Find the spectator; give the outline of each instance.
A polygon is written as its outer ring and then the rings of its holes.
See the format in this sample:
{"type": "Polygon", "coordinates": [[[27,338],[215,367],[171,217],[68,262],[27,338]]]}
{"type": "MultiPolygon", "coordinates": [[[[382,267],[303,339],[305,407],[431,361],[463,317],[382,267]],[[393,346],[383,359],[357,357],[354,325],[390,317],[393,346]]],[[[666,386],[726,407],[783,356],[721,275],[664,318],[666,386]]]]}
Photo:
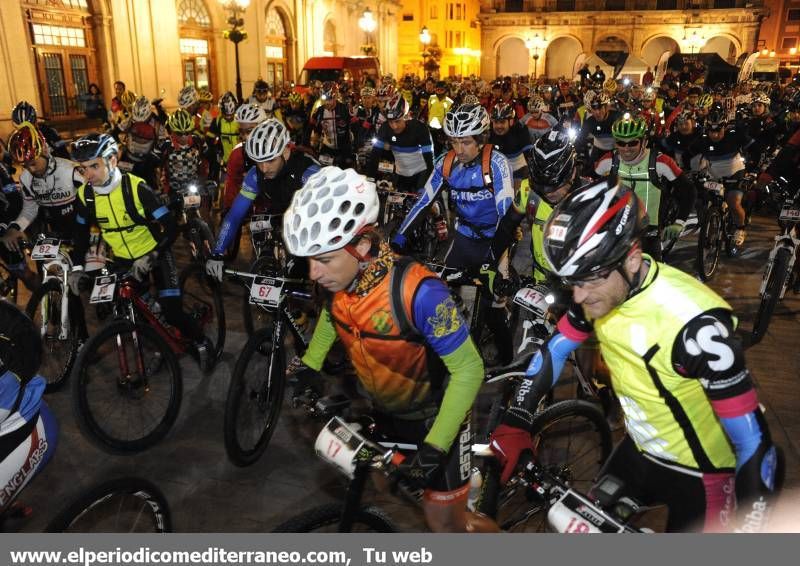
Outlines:
{"type": "Polygon", "coordinates": [[[600,85],[604,82],[606,77],[604,72],[599,65],[596,65],[594,73],[591,76],[594,83],[600,85]]]}
{"type": "Polygon", "coordinates": [[[651,86],[654,81],[654,75],[650,66],[648,66],[646,71],[642,78],[642,84],[645,86],[651,86]]]}
{"type": "Polygon", "coordinates": [[[107,117],[107,110],[104,104],[101,91],[99,87],[96,83],[91,83],[88,88],[88,92],[83,96],[85,105],[84,112],[87,118],[105,121],[107,117]]]}

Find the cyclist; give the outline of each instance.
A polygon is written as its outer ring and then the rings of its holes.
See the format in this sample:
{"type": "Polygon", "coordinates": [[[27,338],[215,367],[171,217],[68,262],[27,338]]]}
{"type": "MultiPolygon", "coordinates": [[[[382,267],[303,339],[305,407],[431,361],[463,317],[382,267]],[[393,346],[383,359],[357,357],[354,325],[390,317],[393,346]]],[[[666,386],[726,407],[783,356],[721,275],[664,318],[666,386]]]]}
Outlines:
{"type": "Polygon", "coordinates": [[[744,154],[753,142],[746,134],[735,128],[728,128],[724,111],[715,108],[708,116],[705,133],[690,145],[684,157],[684,162],[691,163],[694,156],[700,156],[698,164],[708,163],[709,175],[725,184],[725,197],[737,226],[733,236],[736,247],[742,246],[746,238],[746,215],[742,204],[743,192],[739,187],[738,181],[744,176],[745,168],[744,154]]]}
{"type": "Polygon", "coordinates": [[[769,96],[763,93],[755,93],[752,98],[751,103],[752,114],[744,123],[742,129],[753,142],[748,149],[748,169],[755,170],[760,163],[763,156],[769,155],[776,145],[778,132],[778,128],[769,111],[771,101],[769,96]]]}
{"type": "Polygon", "coordinates": [[[259,107],[248,104],[243,104],[236,111],[235,117],[239,127],[239,135],[240,143],[234,147],[228,159],[222,205],[223,216],[230,209],[242,186],[245,175],[253,166],[246,154],[244,144],[254,128],[267,119],[266,112],[259,107]]]}
{"type": "Polygon", "coordinates": [[[57,131],[51,126],[41,121],[39,121],[35,107],[26,101],[19,101],[12,110],[12,122],[15,128],[21,126],[24,122],[28,122],[37,127],[44,137],[51,149],[54,156],[62,158],[68,159],[67,142],[62,139],[57,131]]]}
{"type": "MultiPolygon", "coordinates": [[[[224,168],[227,164],[231,153],[233,149],[239,142],[239,124],[235,118],[235,114],[237,107],[237,102],[234,94],[228,91],[221,96],[218,102],[220,113],[212,122],[209,130],[212,134],[215,140],[215,145],[221,154],[220,166],[224,168]]],[[[212,179],[217,179],[213,175],[212,179]]]]}
{"type": "Polygon", "coordinates": [[[156,141],[163,138],[166,133],[165,128],[154,114],[149,100],[142,96],[137,99],[132,109],[132,123],[128,130],[122,154],[118,165],[120,169],[140,177],[151,187],[158,188],[157,177],[157,171],[161,163],[161,156],[156,146],[156,141]]]}
{"type": "Polygon", "coordinates": [[[590,110],[590,114],[584,121],[580,131],[576,138],[575,145],[581,154],[585,155],[587,141],[591,136],[592,142],[585,164],[584,174],[589,177],[592,168],[599,158],[614,149],[614,138],[612,134],[612,125],[622,116],[619,112],[610,108],[611,100],[606,92],[601,92],[593,96],[586,95],[587,106],[590,110]]]}
{"type": "Polygon", "coordinates": [[[323,102],[313,113],[310,122],[310,128],[321,140],[319,155],[321,162],[328,162],[340,165],[352,165],[354,155],[349,127],[351,118],[349,111],[346,105],[339,100],[336,84],[332,82],[325,82],[320,96],[323,102]]]}
{"type": "Polygon", "coordinates": [[[665,503],[669,508],[668,531],[700,530],[715,531],[736,526],[745,531],[764,529],[782,466],[779,452],[771,441],[739,340],[735,336],[736,318],[724,299],[692,277],[642,254],[638,237],[647,222],[638,198],[627,188],[602,181],[571,194],[555,210],[544,229],[544,251],[553,272],[572,288],[573,304],[557,325],[557,331],[534,357],[499,427],[492,433],[491,446],[504,467],[502,480],[509,478],[522,451],[531,450],[530,422],[538,402],[556,382],[568,355],[594,330],[624,413],[626,435],[602,470],[621,478],[632,496],[646,504],[665,503]],[[739,521],[733,522],[734,508],[739,512],[739,521]]]}
{"type": "Polygon", "coordinates": [[[536,95],[529,97],[527,105],[528,113],[524,115],[520,121],[527,129],[532,143],[549,132],[554,127],[558,124],[557,119],[546,111],[547,105],[541,96],[536,95]]]}
{"type": "Polygon", "coordinates": [[[211,344],[195,321],[183,311],[176,263],[171,249],[177,234],[176,222],[173,215],[141,178],[120,171],[117,166],[118,146],[110,135],[93,133],[79,139],[73,144],[72,157],[87,181],[78,190],[78,197],[75,201],[77,211],[74,230],[75,244],[72,254],[73,267],[69,277],[69,287],[75,295],[79,294],[85,278],[83,259],[89,246],[91,224],[98,225],[106,243],[113,250],[116,266],[130,271],[140,282],[148,279],[150,271],[154,272],[160,305],[168,323],[179,329],[185,336],[194,341],[194,350],[202,371],[208,372],[212,366],[211,344]]]}
{"type": "Polygon", "coordinates": [[[354,139],[354,147],[361,153],[365,148],[369,148],[367,153],[371,152],[372,148],[373,140],[378,130],[378,123],[381,113],[377,105],[376,94],[375,88],[368,86],[364,86],[360,92],[360,103],[356,108],[351,121],[351,128],[354,139]]]}
{"type": "Polygon", "coordinates": [[[676,126],[675,130],[668,137],[661,139],[661,145],[665,152],[671,156],[681,168],[686,170],[693,169],[688,162],[684,161],[684,156],[687,150],[701,135],[696,126],[694,113],[690,111],[685,111],[678,115],[675,121],[676,126]]]}
{"type": "MultiPolygon", "coordinates": [[[[463,105],[447,113],[444,130],[453,148],[436,161],[433,172],[420,193],[420,197],[402,223],[391,243],[399,249],[404,249],[406,242],[406,235],[443,190],[447,189],[454,205],[456,233],[444,261],[449,266],[476,272],[480,268],[488,254],[498,223],[511,205],[514,196],[513,179],[508,161],[502,154],[487,143],[489,119],[486,109],[479,105],[463,105]]],[[[497,364],[507,365],[513,358],[510,332],[506,324],[504,303],[497,303],[486,310],[487,326],[493,331],[498,352],[497,364]]]]}
{"type": "Polygon", "coordinates": [[[505,102],[501,102],[493,106],[490,117],[492,130],[490,134],[488,143],[494,146],[508,159],[515,181],[516,188],[527,176],[527,155],[532,147],[530,136],[525,126],[518,122],[514,106],[505,102]]]}
{"type": "MultiPolygon", "coordinates": [[[[22,209],[23,197],[19,185],[15,182],[5,164],[0,161],[0,239],[4,235],[9,226],[18,216],[22,209]]],[[[13,277],[20,279],[28,290],[33,291],[39,286],[38,274],[30,270],[24,255],[20,252],[11,251],[4,245],[0,245],[0,259],[8,269],[13,277]]],[[[11,288],[5,287],[0,290],[0,295],[5,296],[11,288]]]]}
{"type": "Polygon", "coordinates": [[[415,192],[422,187],[433,169],[433,143],[429,129],[423,122],[411,120],[409,115],[410,105],[399,91],[391,98],[383,112],[386,120],[377,133],[366,167],[366,176],[376,179],[380,158],[383,153],[391,151],[394,159],[396,188],[401,191],[415,192]]]}
{"type": "Polygon", "coordinates": [[[162,158],[162,192],[167,193],[174,193],[181,190],[190,183],[199,183],[208,179],[209,165],[204,156],[205,148],[203,138],[196,133],[195,122],[193,118],[187,110],[179,108],[169,117],[168,124],[170,135],[161,146],[160,151],[162,158]]]}
{"type": "Polygon", "coordinates": [[[500,258],[515,238],[515,231],[522,221],[527,215],[531,228],[531,251],[533,275],[536,284],[543,283],[547,280],[550,269],[546,261],[542,245],[544,225],[556,205],[581,184],[576,165],[576,153],[568,134],[555,130],[538,139],[534,145],[529,162],[529,176],[522,183],[514,198],[513,206],[509,208],[499,223],[495,237],[492,242],[492,257],[500,258]]]}
{"type": "Polygon", "coordinates": [[[469,487],[470,410],[483,378],[483,363],[445,283],[420,264],[393,254],[376,228],[380,201],[374,184],[354,171],[328,166],[316,174],[296,194],[284,217],[284,237],[290,254],[309,258],[310,275],[325,291],[325,306],[303,359],[292,361],[289,372],[298,378],[300,388],[315,387],[323,361],[338,336],[353,366],[361,388],[371,398],[380,430],[390,438],[417,444],[421,447],[399,467],[412,486],[424,489],[423,507],[429,526],[435,531],[466,531],[465,505],[469,487]],[[443,379],[446,372],[450,376],[445,387],[443,379]]]}
{"type": "Polygon", "coordinates": [[[288,129],[279,121],[273,118],[268,119],[257,126],[248,137],[244,147],[248,157],[255,165],[247,173],[240,192],[235,199],[229,212],[223,220],[216,243],[212,251],[212,257],[206,262],[206,272],[218,280],[222,280],[223,255],[233,242],[244,219],[258,197],[262,196],[266,204],[266,211],[270,214],[284,214],[295,192],[303,186],[310,176],[319,170],[319,164],[305,153],[291,151],[288,129]]]}
{"type": "Polygon", "coordinates": [[[267,82],[262,79],[258,79],[254,84],[253,92],[247,102],[252,105],[257,106],[264,110],[269,118],[272,114],[275,105],[275,100],[272,96],[272,91],[267,82]]]}
{"type": "Polygon", "coordinates": [[[612,131],[617,151],[607,153],[595,164],[595,173],[600,176],[619,177],[621,183],[634,191],[643,201],[650,219],[651,224],[642,238],[643,250],[660,261],[662,235],[667,240],[679,237],[695,203],[695,192],[694,185],[687,177],[673,159],[653,148],[647,147],[647,123],[643,118],[626,114],[612,124],[612,131]],[[670,224],[665,226],[661,211],[665,206],[666,198],[673,198],[679,207],[676,217],[670,224]],[[662,195],[666,191],[668,196],[662,195]]]}
{"type": "Polygon", "coordinates": [[[42,468],[49,462],[56,450],[58,434],[58,423],[43,399],[46,381],[36,373],[40,364],[42,352],[41,338],[32,321],[13,305],[6,301],[0,301],[0,483],[4,487],[0,492],[0,514],[5,513],[19,493],[42,468]]]}

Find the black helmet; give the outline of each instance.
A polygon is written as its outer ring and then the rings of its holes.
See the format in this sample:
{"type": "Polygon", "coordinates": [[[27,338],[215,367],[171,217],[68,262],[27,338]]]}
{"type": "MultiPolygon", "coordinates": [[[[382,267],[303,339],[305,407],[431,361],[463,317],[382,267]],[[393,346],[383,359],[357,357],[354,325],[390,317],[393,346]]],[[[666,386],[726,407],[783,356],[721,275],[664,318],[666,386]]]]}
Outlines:
{"type": "Polygon", "coordinates": [[[625,260],[648,222],[643,206],[634,192],[620,184],[610,185],[608,180],[603,180],[575,191],[557,206],[544,226],[544,251],[553,272],[562,278],[583,279],[603,271],[616,268],[625,260]]]}
{"type": "Polygon", "coordinates": [[[254,86],[254,92],[266,92],[270,91],[270,88],[268,83],[262,79],[259,79],[255,81],[254,86]]]}
{"type": "Polygon", "coordinates": [[[507,120],[515,119],[516,115],[514,108],[510,104],[501,102],[495,105],[492,109],[490,119],[494,121],[507,120]]]}
{"type": "Polygon", "coordinates": [[[35,108],[31,104],[26,101],[20,101],[12,110],[12,121],[16,127],[24,122],[29,122],[36,125],[37,115],[35,108]]]}
{"type": "Polygon", "coordinates": [[[70,154],[72,160],[79,163],[91,160],[97,158],[108,158],[119,153],[118,146],[114,138],[107,134],[95,133],[91,133],[81,138],[73,143],[70,154]]]}
{"type": "Polygon", "coordinates": [[[723,129],[727,124],[727,118],[725,112],[722,108],[714,107],[713,106],[706,119],[706,124],[709,129],[723,129]]]}
{"type": "Polygon", "coordinates": [[[553,130],[537,140],[532,149],[529,164],[529,182],[534,191],[539,195],[544,196],[556,190],[565,183],[571,181],[574,175],[576,155],[574,147],[569,137],[565,132],[553,130]]]}
{"type": "Polygon", "coordinates": [[[388,120],[396,120],[404,118],[408,113],[410,108],[408,102],[400,92],[394,94],[390,100],[388,101],[384,110],[384,114],[388,120]]]}
{"type": "Polygon", "coordinates": [[[0,301],[0,376],[6,371],[10,371],[16,375],[23,384],[27,382],[37,374],[41,360],[42,345],[40,335],[33,323],[25,314],[12,304],[6,301],[0,301]]]}

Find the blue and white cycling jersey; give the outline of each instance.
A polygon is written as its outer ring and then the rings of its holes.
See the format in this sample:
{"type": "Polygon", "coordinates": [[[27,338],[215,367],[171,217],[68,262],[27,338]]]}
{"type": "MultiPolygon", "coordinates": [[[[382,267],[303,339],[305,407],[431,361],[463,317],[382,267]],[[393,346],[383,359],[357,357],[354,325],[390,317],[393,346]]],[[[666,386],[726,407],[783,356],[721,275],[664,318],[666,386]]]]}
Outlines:
{"type": "Polygon", "coordinates": [[[7,434],[21,427],[35,417],[39,410],[46,384],[44,379],[37,376],[27,383],[18,409],[12,413],[19,393],[20,381],[12,372],[6,371],[0,378],[0,436],[7,434]]]}
{"type": "Polygon", "coordinates": [[[507,158],[497,150],[492,150],[491,159],[492,190],[488,189],[482,178],[481,155],[468,165],[461,164],[458,160],[454,160],[449,179],[445,182],[443,171],[443,162],[447,154],[440,156],[435,163],[433,172],[420,192],[420,196],[399,229],[399,233],[404,234],[417,220],[423,212],[437,197],[442,190],[446,188],[455,207],[456,219],[456,230],[464,236],[475,239],[493,238],[499,222],[511,205],[514,197],[513,175],[507,158]]]}

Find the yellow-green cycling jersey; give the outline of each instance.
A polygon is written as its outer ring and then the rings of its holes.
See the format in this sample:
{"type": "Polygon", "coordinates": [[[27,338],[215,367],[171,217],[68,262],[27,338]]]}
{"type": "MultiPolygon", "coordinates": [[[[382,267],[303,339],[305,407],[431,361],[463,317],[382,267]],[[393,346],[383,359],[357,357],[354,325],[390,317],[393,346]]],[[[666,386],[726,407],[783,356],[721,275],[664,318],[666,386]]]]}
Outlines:
{"type": "Polygon", "coordinates": [[[537,283],[543,283],[547,278],[547,274],[550,269],[549,264],[544,253],[543,240],[543,229],[553,210],[552,206],[530,189],[529,180],[524,178],[512,204],[518,213],[527,215],[531,225],[531,247],[533,262],[533,277],[537,283]]]}
{"type": "Polygon", "coordinates": [[[680,350],[700,356],[701,348],[696,344],[687,343],[695,339],[680,334],[688,322],[703,314],[716,309],[731,312],[731,307],[722,298],[687,274],[643,256],[651,263],[641,291],[607,314],[593,323],[604,359],[610,370],[613,388],[623,409],[628,433],[640,450],[664,463],[674,465],[682,469],[709,472],[717,470],[732,470],[735,466],[735,456],[724,430],[713,410],[711,404],[700,380],[683,377],[676,372],[675,347],[676,340],[685,340],[680,350]]]}

